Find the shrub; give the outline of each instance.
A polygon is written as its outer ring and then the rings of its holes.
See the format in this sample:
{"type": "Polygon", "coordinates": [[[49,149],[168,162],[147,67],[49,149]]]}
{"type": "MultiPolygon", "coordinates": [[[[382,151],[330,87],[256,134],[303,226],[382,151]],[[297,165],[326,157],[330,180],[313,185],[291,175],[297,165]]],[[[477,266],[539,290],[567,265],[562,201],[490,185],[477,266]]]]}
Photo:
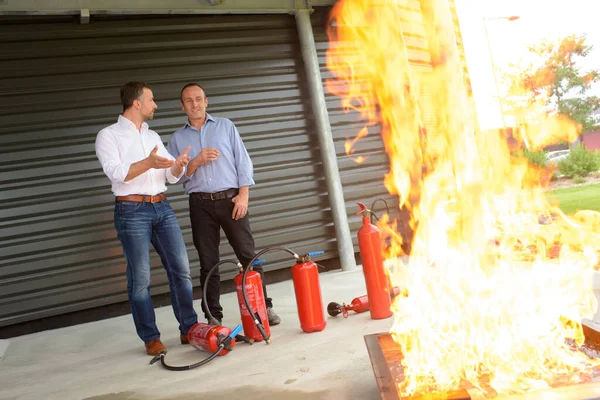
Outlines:
{"type": "Polygon", "coordinates": [[[600,167],[600,154],[596,152],[593,152],[580,145],[572,148],[569,156],[559,162],[558,167],[560,173],[568,177],[585,177],[591,172],[597,171],[600,167]]]}
{"type": "Polygon", "coordinates": [[[573,182],[576,184],[582,184],[586,182],[586,179],[582,177],[577,176],[577,178],[576,176],[573,180],[573,182]]]}
{"type": "Polygon", "coordinates": [[[522,149],[519,153],[520,156],[525,157],[530,164],[541,167],[546,167],[546,153],[543,151],[531,151],[527,149],[522,149]]]}

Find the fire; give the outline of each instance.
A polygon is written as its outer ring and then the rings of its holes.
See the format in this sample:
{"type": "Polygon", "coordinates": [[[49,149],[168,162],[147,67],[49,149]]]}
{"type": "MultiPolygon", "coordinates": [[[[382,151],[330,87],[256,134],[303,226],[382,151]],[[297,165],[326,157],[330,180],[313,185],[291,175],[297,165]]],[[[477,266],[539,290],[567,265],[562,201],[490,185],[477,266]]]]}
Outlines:
{"type": "MultiPolygon", "coordinates": [[[[401,286],[407,295],[397,297],[394,303],[395,318],[391,333],[404,354],[405,379],[398,388],[402,396],[435,392],[444,395],[465,387],[473,397],[489,397],[537,390],[560,384],[573,383],[595,362],[576,349],[584,340],[580,323],[582,314],[591,314],[593,305],[590,274],[597,263],[599,213],[583,212],[571,218],[547,201],[542,170],[531,167],[524,159],[512,156],[505,139],[499,135],[483,135],[477,130],[459,59],[448,0],[340,0],[332,11],[327,65],[336,78],[327,84],[330,91],[342,97],[344,107],[360,112],[370,125],[379,123],[391,168],[384,181],[390,193],[398,195],[400,207],[409,209],[414,232],[408,264],[395,259],[391,271],[395,286],[401,286]],[[420,58],[421,63],[408,62],[420,58]]],[[[576,134],[577,126],[563,119],[551,117],[535,121],[524,132],[524,137],[533,148],[576,134]]],[[[402,237],[394,232],[392,255],[401,255],[402,237]]],[[[381,231],[395,232],[392,222],[381,231]]]]}
{"type": "Polygon", "coordinates": [[[361,129],[357,136],[351,141],[346,141],[345,144],[345,151],[348,156],[352,158],[355,162],[360,164],[361,163],[365,161],[365,158],[362,156],[355,157],[352,155],[356,152],[354,147],[357,141],[367,136],[368,134],[368,130],[365,126],[365,128],[361,129]]]}

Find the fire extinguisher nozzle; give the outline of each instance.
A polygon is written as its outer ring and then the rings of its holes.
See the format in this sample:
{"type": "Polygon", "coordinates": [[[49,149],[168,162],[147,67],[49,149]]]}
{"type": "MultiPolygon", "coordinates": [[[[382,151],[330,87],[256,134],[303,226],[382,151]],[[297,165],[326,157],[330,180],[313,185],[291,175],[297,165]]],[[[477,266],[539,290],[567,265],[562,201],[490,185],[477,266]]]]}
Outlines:
{"type": "Polygon", "coordinates": [[[268,339],[266,340],[265,341],[266,345],[268,345],[272,342],[270,341],[272,340],[268,339]]]}
{"type": "Polygon", "coordinates": [[[330,302],[327,307],[327,311],[330,316],[334,317],[342,313],[342,306],[338,303],[334,302],[330,302]]]}

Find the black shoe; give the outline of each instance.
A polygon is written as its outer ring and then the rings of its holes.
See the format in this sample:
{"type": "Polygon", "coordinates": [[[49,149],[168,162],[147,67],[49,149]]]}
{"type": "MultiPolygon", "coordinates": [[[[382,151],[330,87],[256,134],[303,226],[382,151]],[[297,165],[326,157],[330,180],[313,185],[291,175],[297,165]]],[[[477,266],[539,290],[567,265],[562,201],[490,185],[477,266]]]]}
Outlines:
{"type": "Polygon", "coordinates": [[[272,308],[268,307],[270,308],[267,308],[267,314],[270,327],[271,326],[278,325],[281,321],[280,317],[274,312],[272,308]]]}

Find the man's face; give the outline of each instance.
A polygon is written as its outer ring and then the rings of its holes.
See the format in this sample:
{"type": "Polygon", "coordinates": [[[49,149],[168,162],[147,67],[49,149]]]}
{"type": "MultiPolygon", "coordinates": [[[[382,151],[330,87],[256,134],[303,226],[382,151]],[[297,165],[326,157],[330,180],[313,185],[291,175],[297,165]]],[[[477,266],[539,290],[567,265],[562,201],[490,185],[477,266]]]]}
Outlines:
{"type": "Polygon", "coordinates": [[[182,109],[186,114],[190,120],[204,119],[207,105],[208,105],[208,100],[204,92],[200,87],[196,86],[190,86],[183,91],[181,101],[182,105],[182,109]]]}
{"type": "Polygon", "coordinates": [[[142,96],[138,99],[141,104],[140,111],[141,117],[142,115],[144,121],[153,119],[154,111],[158,108],[154,100],[152,91],[148,88],[144,88],[142,96]]]}

